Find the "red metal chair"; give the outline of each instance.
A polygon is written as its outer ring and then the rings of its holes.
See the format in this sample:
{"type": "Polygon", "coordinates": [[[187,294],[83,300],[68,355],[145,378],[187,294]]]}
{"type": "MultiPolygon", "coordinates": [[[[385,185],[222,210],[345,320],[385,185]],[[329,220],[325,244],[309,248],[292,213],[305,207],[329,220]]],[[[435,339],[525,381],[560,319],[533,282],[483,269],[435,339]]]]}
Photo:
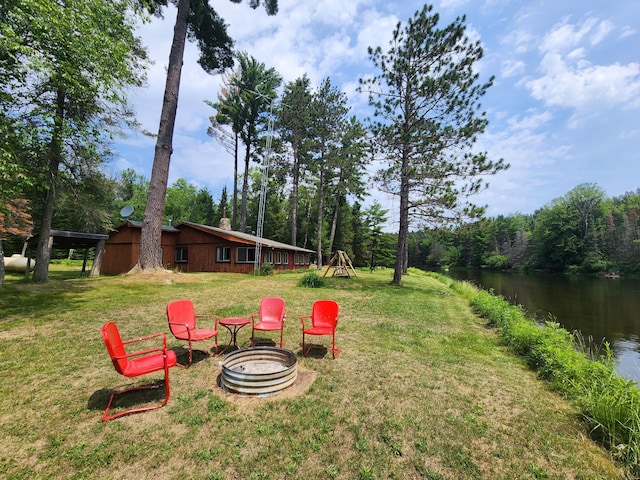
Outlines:
{"type": "Polygon", "coordinates": [[[169,369],[177,364],[176,353],[166,348],[166,335],[162,333],[154,334],[125,341],[122,340],[117,326],[112,322],[107,322],[102,328],[102,335],[103,339],[116,371],[127,377],[134,377],[164,370],[164,382],[129,388],[112,393],[102,417],[102,421],[111,420],[129,414],[142,412],[164,406],[168,401],[170,396],[169,369]],[[130,409],[109,416],[110,408],[115,397],[126,392],[159,388],[163,384],[165,388],[165,398],[161,403],[154,406],[130,409]],[[129,353],[125,351],[125,345],[146,340],[161,336],[163,340],[162,347],[153,348],[129,353]]]}
{"type": "Polygon", "coordinates": [[[255,346],[254,334],[256,330],[263,331],[273,331],[280,330],[280,348],[283,348],[283,329],[285,318],[285,303],[284,299],[277,297],[266,297],[261,300],[259,312],[252,313],[252,328],[251,347],[255,346]],[[256,317],[258,317],[258,321],[256,323],[256,317]]]}
{"type": "Polygon", "coordinates": [[[193,353],[192,342],[201,341],[215,337],[215,353],[218,354],[218,317],[215,315],[196,315],[192,301],[184,299],[172,302],[167,305],[167,315],[169,327],[171,332],[176,339],[188,341],[189,355],[189,360],[187,366],[179,365],[187,369],[192,363],[193,353]],[[198,328],[196,323],[198,318],[214,318],[214,329],[206,329],[198,328]]]}
{"type": "Polygon", "coordinates": [[[312,346],[305,349],[305,335],[313,335],[317,336],[332,335],[332,345],[331,349],[334,360],[338,355],[340,350],[335,347],[335,333],[338,321],[339,306],[334,300],[318,300],[313,304],[311,316],[301,316],[302,326],[302,352],[305,357],[312,348],[321,348],[318,346],[312,346]],[[305,324],[305,319],[311,319],[311,325],[308,329],[305,324]]]}

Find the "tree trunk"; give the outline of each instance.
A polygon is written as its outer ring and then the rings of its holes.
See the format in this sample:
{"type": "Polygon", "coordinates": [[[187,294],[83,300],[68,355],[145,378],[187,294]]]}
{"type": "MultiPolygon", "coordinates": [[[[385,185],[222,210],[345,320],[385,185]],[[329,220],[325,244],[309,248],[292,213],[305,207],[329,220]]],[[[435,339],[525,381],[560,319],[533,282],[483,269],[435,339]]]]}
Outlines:
{"type": "Polygon", "coordinates": [[[237,231],[237,214],[238,186],[237,182],[238,180],[238,150],[239,152],[238,143],[238,133],[234,133],[234,172],[233,177],[234,181],[233,190],[232,220],[232,229],[237,231]]]}
{"type": "Polygon", "coordinates": [[[402,286],[402,276],[405,269],[405,260],[407,253],[407,248],[409,212],[409,192],[408,163],[407,154],[403,153],[401,173],[400,200],[399,230],[393,280],[393,285],[402,286]]]}
{"type": "Polygon", "coordinates": [[[294,150],[294,162],[292,174],[292,184],[291,204],[292,202],[291,211],[291,245],[296,246],[297,242],[297,214],[298,194],[299,172],[299,162],[297,158],[297,154],[294,150]]]}
{"type": "Polygon", "coordinates": [[[162,109],[147,202],[144,215],[141,236],[140,253],[138,266],[144,271],[149,271],[162,268],[161,239],[162,225],[166,196],[170,159],[172,152],[172,143],[178,100],[182,64],[186,39],[187,25],[190,6],[190,0],[179,0],[177,15],[170,55],[162,109]]]}
{"type": "Polygon", "coordinates": [[[0,289],[4,284],[5,274],[4,253],[2,239],[0,236],[0,289]]]}
{"type": "Polygon", "coordinates": [[[324,188],[323,189],[324,178],[324,168],[320,168],[320,173],[318,191],[318,204],[317,227],[317,245],[316,249],[317,257],[317,269],[319,270],[323,267],[322,248],[322,234],[323,212],[323,194],[324,188]]]}
{"type": "Polygon", "coordinates": [[[239,231],[244,233],[246,228],[247,205],[248,185],[249,172],[250,154],[250,148],[251,140],[249,136],[249,140],[247,143],[245,157],[245,165],[243,178],[242,195],[241,203],[240,222],[240,226],[239,231]]]}
{"type": "Polygon", "coordinates": [[[51,251],[50,236],[53,214],[55,205],[56,187],[58,176],[59,167],[62,157],[61,133],[63,126],[65,111],[65,101],[66,93],[64,87],[59,86],[57,90],[56,96],[56,116],[54,122],[54,127],[49,152],[49,183],[46,198],[43,207],[36,254],[36,264],[34,269],[33,278],[33,282],[44,282],[48,281],[48,269],[51,251]]]}
{"type": "Polygon", "coordinates": [[[105,240],[99,240],[96,246],[94,259],[90,273],[89,277],[100,276],[101,267],[104,255],[105,247],[105,240]]]}
{"type": "Polygon", "coordinates": [[[332,223],[330,232],[329,245],[329,255],[331,255],[333,251],[335,236],[337,228],[337,224],[339,212],[339,205],[340,203],[338,199],[336,199],[336,204],[334,208],[334,212],[332,218],[332,223]]]}

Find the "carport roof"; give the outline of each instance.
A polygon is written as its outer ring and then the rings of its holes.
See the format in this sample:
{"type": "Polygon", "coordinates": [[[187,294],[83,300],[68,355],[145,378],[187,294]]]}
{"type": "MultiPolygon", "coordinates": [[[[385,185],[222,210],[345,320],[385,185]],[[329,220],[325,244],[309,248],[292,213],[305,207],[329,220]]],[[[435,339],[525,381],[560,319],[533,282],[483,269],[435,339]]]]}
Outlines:
{"type": "MultiPolygon", "coordinates": [[[[105,241],[110,237],[106,234],[101,234],[56,230],[52,229],[49,236],[53,238],[53,243],[52,248],[63,249],[72,249],[96,247],[99,241],[103,240],[105,241]]],[[[39,236],[40,235],[32,235],[27,241],[29,248],[36,248],[39,236]]]]}

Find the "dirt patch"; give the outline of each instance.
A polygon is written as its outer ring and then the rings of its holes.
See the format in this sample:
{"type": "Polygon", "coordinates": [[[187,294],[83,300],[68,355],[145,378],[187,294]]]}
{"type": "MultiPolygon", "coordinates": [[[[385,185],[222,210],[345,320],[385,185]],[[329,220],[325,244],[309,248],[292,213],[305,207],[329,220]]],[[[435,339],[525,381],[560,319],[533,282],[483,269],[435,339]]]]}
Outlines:
{"type": "Polygon", "coordinates": [[[227,391],[220,386],[221,369],[217,371],[215,392],[225,400],[245,408],[259,405],[269,401],[274,401],[296,397],[305,393],[313,383],[317,375],[317,372],[298,366],[297,378],[293,384],[283,390],[267,396],[240,394],[227,391]]]}

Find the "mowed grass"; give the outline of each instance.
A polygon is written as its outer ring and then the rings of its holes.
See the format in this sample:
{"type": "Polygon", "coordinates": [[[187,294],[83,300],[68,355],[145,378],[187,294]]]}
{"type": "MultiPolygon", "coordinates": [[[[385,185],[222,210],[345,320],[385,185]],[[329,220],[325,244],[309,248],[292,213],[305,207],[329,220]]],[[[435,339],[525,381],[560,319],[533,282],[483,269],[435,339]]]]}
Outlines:
{"type": "MultiPolygon", "coordinates": [[[[436,279],[415,274],[405,277],[403,288],[391,286],[391,272],[359,273],[357,278],[328,278],[325,287],[314,289],[297,286],[303,273],[259,277],[233,274],[185,274],[80,278],[78,274],[52,265],[51,281],[43,286],[24,282],[17,276],[8,276],[0,301],[0,477],[14,479],[82,478],[189,479],[604,479],[624,478],[606,451],[589,440],[575,408],[552,390],[502,346],[494,331],[473,314],[466,301],[436,279]],[[292,395],[278,395],[263,399],[232,396],[217,386],[221,357],[197,352],[191,369],[171,369],[171,400],[163,408],[102,423],[100,419],[112,390],[161,379],[161,374],[129,380],[115,373],[99,333],[105,321],[115,321],[125,339],[167,330],[165,304],[179,298],[191,298],[198,312],[223,316],[250,315],[264,296],[282,296],[286,301],[285,346],[298,354],[301,372],[314,374],[312,385],[292,395]],[[326,350],[315,350],[307,358],[300,356],[301,316],[310,314],[315,299],[335,299],[341,305],[337,342],[342,351],[335,361],[326,350]]],[[[163,397],[162,391],[151,394],[133,394],[116,405],[137,405],[163,397]]],[[[238,333],[240,346],[249,346],[250,326],[238,333]]],[[[168,336],[169,346],[181,354],[184,344],[168,336]]],[[[196,349],[210,353],[214,341],[196,343],[196,349]]],[[[310,340],[328,346],[329,336],[310,340]]],[[[221,345],[230,340],[223,329],[219,338],[221,345]]]]}

